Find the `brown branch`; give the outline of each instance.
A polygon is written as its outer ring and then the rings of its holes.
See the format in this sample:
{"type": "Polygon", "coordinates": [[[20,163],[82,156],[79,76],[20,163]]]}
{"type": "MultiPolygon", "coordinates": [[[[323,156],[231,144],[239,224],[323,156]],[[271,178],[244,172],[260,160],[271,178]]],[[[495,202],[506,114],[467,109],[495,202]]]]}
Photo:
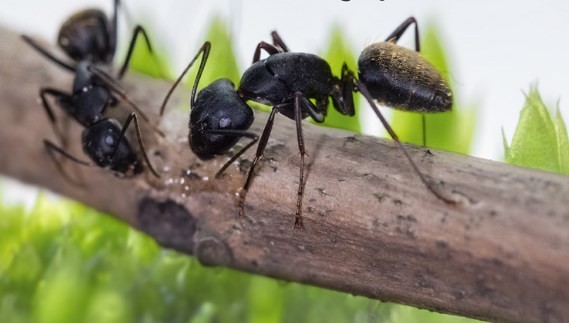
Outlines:
{"type": "MultiPolygon", "coordinates": [[[[160,125],[170,136],[163,140],[147,129],[145,139],[162,179],[157,180],[147,173],[132,179],[120,179],[107,171],[65,163],[65,167],[86,185],[80,189],[63,181],[44,151],[41,143],[43,138],[56,139],[37,100],[38,87],[47,85],[68,90],[72,75],[53,66],[24,44],[12,32],[0,31],[0,93],[2,98],[0,112],[0,172],[53,190],[115,215],[149,234],[163,245],[194,255],[206,264],[226,266],[250,272],[445,312],[493,320],[559,322],[569,319],[569,181],[567,177],[441,151],[427,152],[423,149],[407,146],[413,158],[426,175],[440,183],[439,188],[461,200],[457,206],[444,204],[427,191],[397,148],[389,141],[339,132],[305,123],[304,128],[310,163],[305,198],[305,230],[292,230],[299,162],[293,122],[281,116],[277,120],[263,164],[248,195],[245,218],[238,220],[235,193],[245,179],[240,167],[230,167],[228,175],[219,180],[210,179],[227,157],[205,162],[196,160],[183,140],[187,133],[187,114],[172,113],[160,125]]],[[[154,117],[169,84],[132,75],[126,80],[129,95],[154,117]]],[[[69,136],[75,154],[82,156],[79,147],[80,129],[72,125],[69,136]]],[[[177,91],[174,101],[187,106],[189,90],[177,91]]],[[[260,134],[266,116],[258,112],[253,130],[260,134]]]]}

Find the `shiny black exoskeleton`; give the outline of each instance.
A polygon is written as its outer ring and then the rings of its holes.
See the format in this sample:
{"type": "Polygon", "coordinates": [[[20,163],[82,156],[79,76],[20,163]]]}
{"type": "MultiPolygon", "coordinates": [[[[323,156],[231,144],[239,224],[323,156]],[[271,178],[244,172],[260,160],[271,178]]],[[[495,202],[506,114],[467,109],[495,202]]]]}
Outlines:
{"type": "MultiPolygon", "coordinates": [[[[247,131],[252,121],[252,113],[245,102],[249,100],[273,106],[259,143],[257,150],[239,199],[240,215],[243,214],[246,194],[252,182],[255,167],[263,155],[277,112],[295,121],[301,162],[295,219],[295,227],[302,227],[302,204],[304,188],[305,149],[301,121],[310,116],[315,122],[323,122],[326,115],[329,97],[331,97],[334,108],[344,115],[351,116],[355,114],[352,92],[360,91],[365,97],[380,120],[429,190],[443,201],[452,202],[435,190],[415,164],[375,104],[376,100],[407,110],[426,112],[448,111],[452,104],[451,92],[434,68],[414,52],[399,47],[394,44],[411,23],[416,23],[415,18],[409,18],[390,36],[385,45],[373,45],[360,56],[360,80],[344,64],[340,78],[333,76],[328,62],[313,54],[290,52],[276,31],[272,33],[273,45],[260,41],[255,51],[252,65],[244,73],[236,93],[228,80],[222,87],[212,87],[215,83],[203,89],[198,96],[198,100],[194,100],[195,91],[209,51],[209,43],[205,44],[181,75],[177,83],[202,53],[204,54],[192,93],[192,111],[190,119],[190,141],[192,150],[201,158],[209,158],[224,153],[241,137],[246,135],[254,140],[242,149],[221,168],[219,174],[257,141],[257,137],[247,131]],[[271,56],[260,60],[260,50],[265,50],[271,56]],[[384,57],[384,53],[390,53],[394,60],[384,57]],[[248,122],[233,123],[234,120],[246,120],[250,117],[248,122]],[[208,96],[207,100],[199,101],[201,95],[208,96]],[[379,53],[374,53],[375,48],[380,48],[379,53]],[[412,74],[415,68],[416,76],[412,74]]],[[[164,99],[163,109],[177,82],[164,99]]]]}
{"type": "MultiPolygon", "coordinates": [[[[247,131],[254,119],[254,112],[237,93],[234,84],[228,79],[222,78],[217,80],[205,87],[197,94],[197,88],[211,49],[211,43],[206,41],[175,82],[166,96],[161,107],[160,116],[164,113],[166,105],[172,93],[187,72],[199,57],[203,55],[192,91],[190,102],[191,108],[189,126],[189,143],[192,150],[200,159],[207,160],[225,153],[236,144],[239,139],[244,136],[253,140],[232,158],[231,162],[235,160],[257,141],[257,136],[253,133],[247,131]]],[[[217,174],[221,174],[230,163],[226,164],[217,174]]]]}
{"type": "MultiPolygon", "coordinates": [[[[75,73],[75,67],[79,62],[86,61],[98,66],[104,65],[107,66],[111,64],[116,52],[117,35],[118,9],[120,2],[119,0],[114,0],[114,9],[112,18],[109,20],[106,14],[102,11],[98,9],[89,9],[83,10],[69,17],[62,25],[59,31],[57,42],[59,46],[73,62],[66,62],[59,58],[43,47],[33,39],[25,35],[21,36],[25,41],[42,55],[61,67],[75,73]]],[[[122,79],[129,65],[134,48],[139,35],[142,35],[149,50],[152,54],[152,48],[146,32],[140,25],[136,25],[133,32],[126,57],[117,75],[118,79],[122,79]]]]}
{"type": "MultiPolygon", "coordinates": [[[[157,177],[159,176],[150,163],[145,149],[142,142],[137,116],[134,112],[130,114],[122,128],[117,120],[103,117],[105,111],[109,105],[117,99],[112,94],[118,95],[138,110],[135,104],[127,98],[111,77],[84,60],[78,64],[76,76],[74,80],[72,94],[67,94],[59,90],[48,88],[41,89],[40,96],[47,115],[55,123],[54,114],[47,98],[48,94],[55,97],[57,104],[70,116],[85,128],[82,135],[82,145],[84,151],[97,166],[110,169],[121,175],[135,175],[141,173],[143,169],[141,162],[125,136],[126,131],[133,120],[141,152],[151,172],[157,177]]],[[[67,158],[84,165],[89,165],[89,163],[79,160],[48,140],[44,140],[44,144],[49,154],[53,159],[61,173],[70,180],[57,161],[53,153],[58,152],[67,158]]],[[[59,134],[63,141],[65,144],[64,136],[59,134]]]]}
{"type": "MultiPolygon", "coordinates": [[[[75,76],[71,93],[66,93],[57,89],[47,87],[40,89],[40,97],[46,113],[55,131],[62,143],[66,147],[66,138],[56,126],[56,119],[48,100],[48,96],[53,96],[57,104],[70,116],[86,128],[82,137],[84,151],[98,166],[108,168],[118,173],[124,174],[128,173],[139,174],[143,169],[136,154],[124,136],[128,125],[134,120],[139,143],[144,157],[152,173],[158,176],[150,164],[141,140],[136,114],[132,112],[122,128],[116,120],[103,117],[107,107],[113,106],[121,99],[130,104],[144,120],[149,120],[126,95],[116,80],[104,71],[112,61],[116,50],[117,26],[117,15],[119,0],[115,0],[113,17],[110,22],[103,11],[92,9],[84,10],[70,17],[61,27],[58,36],[58,43],[61,48],[74,62],[70,63],[58,58],[25,34],[22,38],[42,55],[59,66],[73,72],[75,76]]],[[[142,34],[146,41],[149,51],[153,51],[143,27],[136,26],[125,61],[116,78],[122,78],[128,66],[138,35],[142,34]]],[[[54,156],[55,151],[74,161],[84,164],[89,164],[79,160],[46,139],[44,143],[49,154],[56,162],[59,170],[67,177],[54,156]]]]}

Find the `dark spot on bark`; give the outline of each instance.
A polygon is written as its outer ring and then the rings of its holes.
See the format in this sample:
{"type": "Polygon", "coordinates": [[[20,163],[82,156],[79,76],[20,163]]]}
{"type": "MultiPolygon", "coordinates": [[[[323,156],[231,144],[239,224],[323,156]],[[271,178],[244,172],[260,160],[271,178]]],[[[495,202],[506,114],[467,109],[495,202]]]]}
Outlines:
{"type": "Polygon", "coordinates": [[[436,247],[442,249],[447,249],[449,245],[448,244],[446,241],[442,240],[437,240],[436,243],[436,247]]]}
{"type": "Polygon", "coordinates": [[[461,300],[466,296],[466,292],[464,291],[455,291],[452,293],[455,299],[457,300],[461,300]]]}
{"type": "Polygon", "coordinates": [[[213,237],[209,237],[198,240],[194,253],[198,259],[203,265],[208,266],[226,266],[230,265],[233,261],[233,255],[231,249],[222,241],[217,238],[213,237]]]}
{"type": "Polygon", "coordinates": [[[152,198],[146,197],[139,202],[137,217],[140,228],[154,238],[160,245],[182,251],[188,253],[192,253],[194,244],[193,239],[196,229],[196,220],[188,210],[183,206],[171,200],[161,201],[157,201],[152,198]]]}
{"type": "Polygon", "coordinates": [[[373,193],[374,197],[376,197],[376,198],[380,204],[381,203],[389,196],[387,194],[376,192],[378,193],[373,193]]]}

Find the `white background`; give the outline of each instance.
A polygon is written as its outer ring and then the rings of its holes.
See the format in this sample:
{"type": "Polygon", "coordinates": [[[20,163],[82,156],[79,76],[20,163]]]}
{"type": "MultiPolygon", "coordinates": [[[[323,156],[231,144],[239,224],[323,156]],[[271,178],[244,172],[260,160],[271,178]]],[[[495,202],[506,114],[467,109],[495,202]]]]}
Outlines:
{"type": "MultiPolygon", "coordinates": [[[[449,52],[449,58],[458,97],[462,103],[476,103],[479,108],[475,142],[472,155],[502,161],[503,155],[501,130],[503,126],[509,141],[513,134],[524,100],[523,91],[527,92],[530,84],[537,81],[544,100],[552,108],[558,103],[564,118],[569,121],[569,2],[560,0],[538,1],[515,0],[501,1],[480,0],[476,1],[440,0],[353,0],[346,2],[339,0],[282,0],[278,1],[248,0],[235,1],[227,0],[190,1],[186,0],[124,0],[131,21],[145,25],[157,49],[175,62],[173,74],[177,74],[194,54],[204,40],[207,25],[213,13],[220,14],[227,19],[242,69],[250,63],[253,50],[260,40],[270,41],[269,31],[278,30],[292,50],[321,53],[325,50],[332,25],[338,23],[349,38],[353,48],[359,51],[371,43],[384,40],[405,18],[412,15],[416,17],[420,26],[430,20],[435,20],[441,29],[444,44],[449,52]]],[[[1,0],[0,23],[22,32],[54,42],[60,24],[71,13],[86,7],[99,7],[111,14],[112,0],[26,0],[1,0]]],[[[402,39],[401,45],[412,47],[413,39],[407,36],[402,39]]],[[[121,39],[125,40],[129,35],[121,28],[121,39]]]]}

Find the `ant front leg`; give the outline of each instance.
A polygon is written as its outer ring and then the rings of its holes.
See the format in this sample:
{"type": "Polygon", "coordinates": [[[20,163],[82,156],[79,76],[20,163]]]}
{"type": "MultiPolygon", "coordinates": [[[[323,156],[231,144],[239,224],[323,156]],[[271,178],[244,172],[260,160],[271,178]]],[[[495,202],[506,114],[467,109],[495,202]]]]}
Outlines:
{"type": "Polygon", "coordinates": [[[239,193],[239,200],[238,204],[239,210],[239,216],[242,217],[244,216],[244,206],[246,195],[252,182],[254,174],[254,170],[257,164],[262,157],[270,136],[274,122],[275,116],[278,110],[276,107],[273,107],[270,114],[262,134],[259,140],[259,144],[257,148],[256,154],[249,171],[245,184],[239,193]]]}
{"type": "Polygon", "coordinates": [[[50,88],[40,88],[40,98],[45,111],[52,126],[53,130],[55,134],[59,139],[63,147],[67,147],[67,141],[61,129],[57,128],[57,121],[47,98],[49,96],[54,97],[59,106],[68,114],[73,115],[72,107],[71,102],[71,96],[66,93],[56,89],[50,88]]]}
{"type": "Polygon", "coordinates": [[[122,79],[128,68],[132,55],[135,45],[139,35],[142,35],[144,39],[147,46],[148,51],[152,56],[155,62],[156,66],[160,69],[158,60],[157,60],[152,48],[151,43],[147,34],[143,27],[139,25],[137,25],[134,30],[133,35],[130,42],[126,57],[121,68],[120,69],[117,77],[119,80],[122,79]]]}
{"type": "Polygon", "coordinates": [[[259,137],[255,133],[238,130],[220,129],[215,130],[208,130],[207,132],[210,134],[218,134],[226,136],[231,135],[238,137],[246,137],[252,140],[246,145],[241,149],[222,166],[219,171],[215,174],[215,178],[220,178],[224,171],[235,161],[244,153],[258,141],[259,137]]]}
{"type": "Polygon", "coordinates": [[[61,148],[57,146],[50,141],[44,139],[43,141],[44,147],[50,158],[55,165],[57,170],[62,176],[67,181],[73,185],[78,186],[83,186],[83,185],[72,179],[63,168],[60,161],[56,158],[55,154],[57,153],[66,158],[76,163],[86,166],[93,166],[89,163],[75,157],[70,154],[61,148]]]}
{"type": "Polygon", "coordinates": [[[138,142],[141,152],[146,163],[148,167],[151,172],[155,177],[160,178],[160,175],[156,171],[152,165],[150,161],[142,139],[140,128],[138,123],[137,116],[133,111],[128,117],[122,128],[116,145],[111,155],[111,161],[114,160],[115,156],[128,128],[130,125],[131,121],[135,120],[134,121],[135,128],[138,142]]]}

